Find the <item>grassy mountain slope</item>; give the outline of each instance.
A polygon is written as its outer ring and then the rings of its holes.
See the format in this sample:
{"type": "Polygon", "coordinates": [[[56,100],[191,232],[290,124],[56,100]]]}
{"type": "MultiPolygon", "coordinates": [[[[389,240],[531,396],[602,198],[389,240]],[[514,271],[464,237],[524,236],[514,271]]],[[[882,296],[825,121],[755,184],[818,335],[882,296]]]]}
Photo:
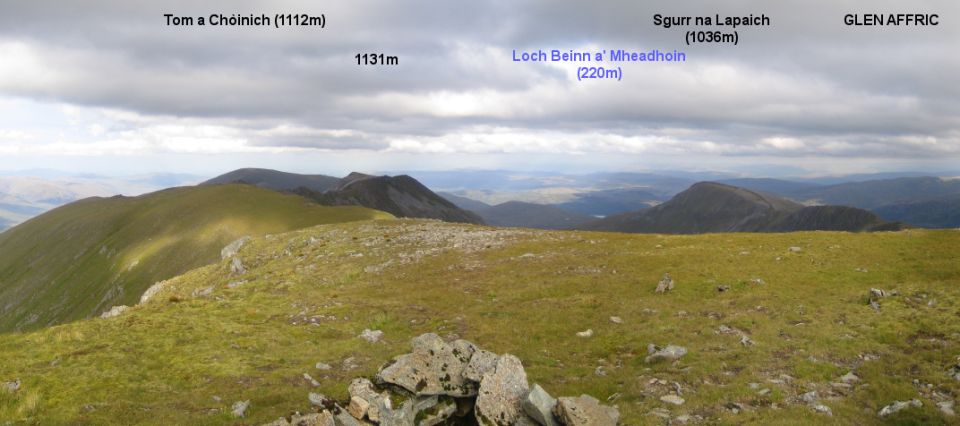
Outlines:
{"type": "Polygon", "coordinates": [[[321,192],[339,185],[340,179],[335,177],[323,175],[308,175],[291,173],[268,169],[250,168],[244,168],[229,172],[206,181],[200,185],[236,183],[241,182],[260,187],[281,191],[292,190],[302,187],[321,192]]]}
{"type": "Polygon", "coordinates": [[[387,214],[358,207],[335,208],[319,206],[302,198],[245,185],[219,185],[176,188],[136,197],[89,198],[51,211],[0,234],[0,331],[30,329],[96,315],[115,305],[135,303],[143,292],[155,282],[219,260],[220,248],[242,236],[282,232],[318,224],[387,217],[387,214]]]}
{"type": "Polygon", "coordinates": [[[925,199],[960,193],[960,179],[944,179],[936,177],[901,177],[901,178],[842,183],[834,185],[795,190],[779,194],[800,201],[809,201],[824,204],[841,204],[866,209],[873,209],[884,205],[925,199]]]}
{"type": "Polygon", "coordinates": [[[465,338],[498,353],[514,353],[522,359],[530,379],[558,395],[590,394],[619,406],[624,425],[664,424],[653,412],[673,418],[686,414],[702,416],[707,424],[938,424],[954,421],[940,413],[934,403],[960,393],[960,382],[947,375],[960,350],[958,312],[960,308],[960,232],[919,230],[874,234],[811,232],[776,234],[639,235],[503,229],[415,220],[395,220],[325,225],[252,241],[238,252],[248,272],[232,276],[227,261],[198,269],[172,280],[153,300],[116,318],[81,321],[24,334],[0,334],[0,381],[22,379],[22,388],[14,394],[0,392],[0,417],[27,424],[261,424],[296,410],[309,410],[308,391],[343,399],[350,379],[374,373],[389,357],[409,351],[409,339],[426,331],[465,338]],[[675,363],[644,363],[648,343],[684,345],[690,352],[675,363]],[[881,420],[876,414],[884,405],[918,397],[924,404],[881,420]],[[818,415],[798,397],[815,390],[834,416],[818,415]],[[899,291],[899,295],[882,299],[879,313],[866,304],[870,287],[899,291]],[[667,295],[653,292],[663,272],[673,275],[677,287],[667,295]],[[365,328],[384,330],[383,343],[372,344],[356,337],[365,328]],[[231,418],[231,403],[250,399],[247,419],[231,418]],[[673,407],[658,398],[681,388],[685,405],[673,407]],[[848,387],[834,384],[851,370],[861,379],[848,387]],[[321,383],[316,389],[302,377],[306,372],[321,383]],[[580,338],[574,333],[592,328],[594,337],[580,338]],[[318,361],[332,365],[331,371],[314,368],[318,361]],[[755,343],[742,346],[740,332],[755,343]],[[225,284],[239,280],[246,283],[229,289],[225,284]],[[208,288],[212,294],[192,296],[208,288]]]}

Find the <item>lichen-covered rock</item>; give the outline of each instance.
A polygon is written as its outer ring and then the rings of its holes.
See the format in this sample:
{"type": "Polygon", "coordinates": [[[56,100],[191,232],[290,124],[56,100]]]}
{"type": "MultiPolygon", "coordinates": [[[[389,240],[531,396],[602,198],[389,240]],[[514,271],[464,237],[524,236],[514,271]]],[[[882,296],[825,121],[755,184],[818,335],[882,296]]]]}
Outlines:
{"type": "Polygon", "coordinates": [[[264,424],[263,426],[337,426],[333,416],[329,411],[324,411],[319,413],[301,414],[297,413],[292,415],[289,420],[285,418],[279,418],[273,422],[264,424]]]}
{"type": "Polygon", "coordinates": [[[598,400],[588,395],[582,395],[579,397],[560,397],[555,408],[554,413],[561,423],[567,426],[616,426],[619,419],[619,413],[617,409],[612,407],[601,405],[598,400]]]}
{"type": "Polygon", "coordinates": [[[388,392],[378,393],[372,382],[364,378],[353,379],[347,390],[351,398],[348,408],[348,410],[355,418],[360,419],[367,418],[371,421],[377,423],[380,421],[380,406],[387,410],[392,410],[392,405],[388,392]]]}
{"type": "Polygon", "coordinates": [[[476,349],[464,370],[463,377],[477,383],[481,381],[484,374],[494,369],[496,365],[499,355],[482,349],[476,349]]]}
{"type": "Polygon", "coordinates": [[[380,330],[376,330],[364,329],[358,337],[363,339],[371,343],[376,343],[380,341],[384,334],[384,332],[380,330]]]}
{"type": "Polygon", "coordinates": [[[240,258],[236,256],[232,258],[230,265],[230,273],[238,275],[246,273],[246,269],[242,262],[240,258]]]}
{"type": "Polygon", "coordinates": [[[524,369],[520,360],[513,355],[505,354],[499,358],[493,371],[487,372],[481,380],[476,402],[475,413],[478,423],[482,426],[496,425],[501,426],[517,424],[525,416],[521,406],[529,391],[529,387],[524,369]]]}
{"type": "Polygon", "coordinates": [[[556,420],[553,413],[557,400],[550,395],[541,387],[537,384],[535,384],[524,400],[522,406],[524,413],[542,426],[560,426],[556,420]]]}
{"type": "Polygon", "coordinates": [[[417,395],[445,395],[457,397],[473,396],[477,394],[477,384],[464,378],[464,371],[476,349],[474,345],[464,340],[458,340],[448,344],[435,334],[429,332],[412,340],[413,353],[399,356],[382,368],[377,377],[379,381],[400,386],[417,395]]]}

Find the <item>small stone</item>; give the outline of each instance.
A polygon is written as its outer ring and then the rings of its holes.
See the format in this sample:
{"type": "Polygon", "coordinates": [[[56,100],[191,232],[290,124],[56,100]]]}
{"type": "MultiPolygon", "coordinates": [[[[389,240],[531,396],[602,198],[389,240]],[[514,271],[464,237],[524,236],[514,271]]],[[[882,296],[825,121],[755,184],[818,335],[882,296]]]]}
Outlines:
{"type": "Polygon", "coordinates": [[[345,359],[344,359],[341,364],[341,369],[344,371],[349,371],[358,368],[359,366],[357,365],[355,357],[349,357],[345,359]]]}
{"type": "Polygon", "coordinates": [[[322,362],[318,362],[315,366],[316,369],[325,371],[327,370],[331,370],[332,366],[328,364],[322,362]]]}
{"type": "Polygon", "coordinates": [[[648,347],[648,351],[649,355],[645,358],[645,362],[649,363],[661,360],[676,361],[687,353],[687,349],[681,346],[669,345],[665,348],[659,349],[651,343],[648,347]]]}
{"type": "Polygon", "coordinates": [[[814,404],[812,407],[814,411],[828,416],[832,416],[832,410],[828,406],[821,404],[814,404]]]}
{"type": "Polygon", "coordinates": [[[554,413],[561,424],[568,426],[617,426],[619,419],[619,411],[615,408],[599,404],[599,401],[592,397],[587,395],[582,395],[579,397],[567,397],[559,398],[554,413]]]}
{"type": "Polygon", "coordinates": [[[663,278],[659,281],[655,291],[657,293],[664,293],[673,289],[674,287],[674,280],[670,277],[669,273],[664,273],[663,278]]]}
{"type": "Polygon", "coordinates": [[[21,387],[22,383],[20,379],[15,379],[15,380],[3,383],[2,386],[5,391],[12,393],[17,392],[21,387]]]}
{"type": "Polygon", "coordinates": [[[603,366],[599,366],[595,369],[594,373],[597,377],[598,376],[602,377],[607,375],[607,373],[603,366]]]}
{"type": "Polygon", "coordinates": [[[312,392],[308,394],[308,399],[311,404],[318,407],[325,407],[327,404],[328,398],[321,394],[312,392]]]}
{"type": "Polygon", "coordinates": [[[921,401],[917,399],[914,399],[909,401],[895,401],[889,405],[886,406],[881,409],[878,414],[881,417],[885,417],[893,414],[905,409],[913,407],[919,408],[923,405],[921,401]]]}
{"type": "Polygon", "coordinates": [[[668,394],[660,397],[660,401],[670,404],[674,405],[679,406],[685,403],[685,400],[681,397],[677,395],[672,394],[668,394]]]}
{"type": "Polygon", "coordinates": [[[241,418],[245,417],[246,412],[249,407],[250,403],[249,399],[245,401],[239,401],[235,402],[232,406],[232,414],[234,417],[241,418]]]}
{"type": "Polygon", "coordinates": [[[582,332],[578,332],[575,334],[579,337],[584,338],[588,338],[592,337],[594,333],[592,329],[588,329],[582,332]]]}
{"type": "Polygon", "coordinates": [[[793,246],[788,248],[788,251],[792,253],[798,253],[802,252],[802,248],[801,247],[793,246]]]}
{"type": "Polygon", "coordinates": [[[101,318],[110,318],[115,317],[120,315],[129,309],[129,306],[123,305],[113,306],[110,310],[106,311],[101,314],[101,318]]]}
{"type": "Polygon", "coordinates": [[[384,334],[382,330],[376,330],[364,329],[358,337],[363,339],[371,343],[376,343],[380,341],[384,334]]]}
{"type": "Polygon", "coordinates": [[[722,293],[727,291],[730,290],[731,287],[728,285],[721,285],[717,287],[717,291],[722,293]]]}
{"type": "Polygon", "coordinates": [[[307,373],[303,373],[303,378],[314,387],[319,387],[321,384],[310,375],[307,373]]]}
{"type": "Polygon", "coordinates": [[[847,384],[851,384],[859,381],[860,379],[859,377],[852,372],[848,372],[848,373],[840,377],[840,381],[843,383],[847,384]]]}
{"type": "Polygon", "coordinates": [[[543,426],[560,426],[554,417],[553,411],[558,401],[551,396],[541,387],[536,383],[523,401],[522,407],[525,414],[543,426]]]}
{"type": "Polygon", "coordinates": [[[761,383],[750,382],[752,383],[748,383],[748,387],[753,390],[759,389],[761,385],[759,384],[761,383]]]}
{"type": "Polygon", "coordinates": [[[755,279],[751,279],[751,283],[758,285],[762,285],[766,283],[765,282],[763,279],[759,278],[753,278],[755,279]]]}
{"type": "Polygon", "coordinates": [[[756,343],[746,335],[742,335],[740,341],[741,345],[746,346],[752,346],[756,343]]]}
{"type": "Polygon", "coordinates": [[[805,393],[800,396],[801,401],[811,405],[817,403],[818,399],[818,395],[816,391],[811,391],[806,393],[805,393]]]}
{"type": "Polygon", "coordinates": [[[347,408],[348,412],[356,419],[361,420],[367,415],[367,411],[370,406],[369,402],[362,398],[357,396],[352,396],[350,402],[347,408]]]}
{"type": "Polygon", "coordinates": [[[623,322],[622,318],[618,316],[612,316],[609,318],[610,322],[611,322],[615,324],[622,324],[623,322]]]}
{"type": "Polygon", "coordinates": [[[770,394],[771,392],[772,391],[768,388],[763,388],[765,389],[760,389],[757,393],[758,396],[766,396],[770,394]]]}

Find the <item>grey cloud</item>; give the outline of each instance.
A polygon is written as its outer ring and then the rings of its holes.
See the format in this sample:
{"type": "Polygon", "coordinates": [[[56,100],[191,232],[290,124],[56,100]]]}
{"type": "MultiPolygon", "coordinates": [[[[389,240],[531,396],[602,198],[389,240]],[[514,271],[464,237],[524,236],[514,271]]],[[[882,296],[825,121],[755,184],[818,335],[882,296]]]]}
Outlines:
{"type": "Polygon", "coordinates": [[[960,57],[954,54],[960,27],[949,21],[960,9],[953,1],[897,2],[892,0],[853,2],[804,1],[768,2],[740,0],[727,2],[623,1],[586,2],[571,0],[456,2],[436,0],[396,1],[270,2],[249,0],[214,4],[181,0],[170,2],[41,2],[1,2],[0,41],[24,43],[62,78],[53,82],[0,81],[0,93],[88,106],[115,108],[150,115],[247,122],[254,133],[282,121],[314,129],[355,129],[363,137],[253,136],[249,142],[256,146],[381,149],[393,138],[442,137],[482,126],[524,129],[534,133],[558,129],[578,134],[604,133],[662,135],[667,128],[689,129],[697,138],[723,144],[728,155],[843,155],[905,156],[955,155],[960,125],[960,57]],[[510,49],[571,48],[590,44],[605,48],[688,50],[692,59],[687,64],[628,64],[624,82],[595,84],[586,89],[567,82],[562,68],[509,62],[510,49]],[[740,46],[685,47],[682,43],[683,28],[657,29],[651,21],[653,15],[769,14],[772,28],[742,28],[740,46]],[[327,30],[244,28],[177,28],[163,26],[163,13],[186,15],[283,12],[327,13],[327,30]],[[473,94],[507,100],[510,114],[486,110],[454,117],[385,100],[397,98],[412,104],[434,93],[473,94]],[[846,28],[842,23],[843,13],[935,11],[941,14],[941,26],[932,29],[846,28]],[[401,56],[400,67],[372,69],[355,66],[354,53],[378,51],[401,56]],[[804,150],[757,146],[754,141],[780,136],[805,140],[804,150]],[[705,67],[716,65],[735,70],[728,81],[705,67]],[[925,136],[939,139],[942,146],[905,143],[925,136]],[[549,94],[537,89],[553,83],[557,89],[549,94]]]}

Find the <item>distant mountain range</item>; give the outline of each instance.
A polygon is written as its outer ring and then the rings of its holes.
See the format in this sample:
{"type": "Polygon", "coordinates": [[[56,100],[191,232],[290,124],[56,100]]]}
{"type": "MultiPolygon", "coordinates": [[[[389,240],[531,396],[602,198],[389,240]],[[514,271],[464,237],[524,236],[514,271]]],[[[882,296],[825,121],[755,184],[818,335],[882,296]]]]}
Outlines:
{"type": "Polygon", "coordinates": [[[885,222],[871,212],[851,207],[833,206],[815,206],[807,207],[787,199],[747,189],[719,183],[703,182],[694,185],[663,204],[643,210],[618,215],[596,221],[578,228],[583,229],[621,232],[690,234],[716,232],[782,232],[810,230],[860,231],[893,230],[901,228],[900,224],[885,222]]]}

